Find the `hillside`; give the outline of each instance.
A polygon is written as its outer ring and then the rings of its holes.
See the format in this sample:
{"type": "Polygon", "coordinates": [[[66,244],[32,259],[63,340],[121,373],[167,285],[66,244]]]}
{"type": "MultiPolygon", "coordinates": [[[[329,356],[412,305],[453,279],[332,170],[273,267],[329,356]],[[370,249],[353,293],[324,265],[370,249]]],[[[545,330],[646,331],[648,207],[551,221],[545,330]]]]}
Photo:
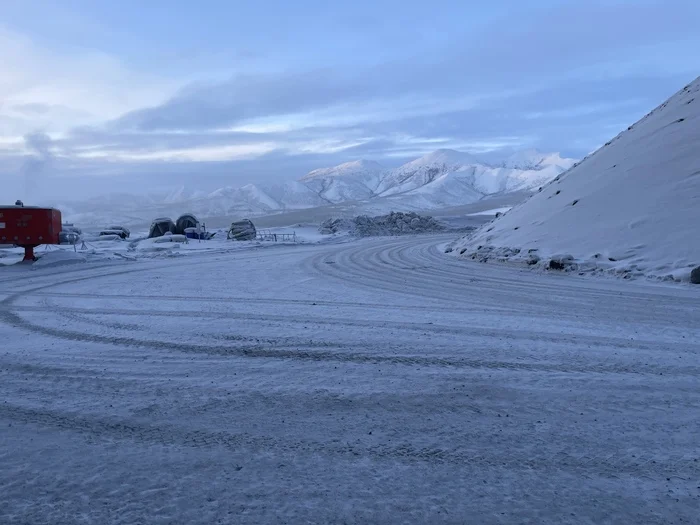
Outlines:
{"type": "Polygon", "coordinates": [[[523,203],[477,232],[474,236],[461,240],[454,245],[455,252],[465,257],[528,260],[532,263],[546,264],[553,258],[572,268],[619,272],[629,276],[645,275],[671,279],[688,279],[692,268],[700,265],[700,244],[697,240],[697,222],[700,211],[700,77],[684,88],[643,118],[523,203]]]}

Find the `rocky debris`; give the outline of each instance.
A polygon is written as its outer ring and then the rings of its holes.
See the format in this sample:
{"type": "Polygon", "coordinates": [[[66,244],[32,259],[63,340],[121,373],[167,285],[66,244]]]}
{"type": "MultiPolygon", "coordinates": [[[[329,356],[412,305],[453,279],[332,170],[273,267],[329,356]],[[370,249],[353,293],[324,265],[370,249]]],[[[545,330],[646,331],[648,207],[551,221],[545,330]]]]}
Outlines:
{"type": "Polygon", "coordinates": [[[387,215],[371,217],[366,215],[358,216],[351,219],[336,218],[328,220],[321,224],[319,231],[323,234],[331,234],[346,231],[355,236],[361,237],[374,236],[388,236],[425,233],[442,231],[446,230],[446,226],[429,216],[422,216],[412,212],[405,213],[401,212],[392,212],[387,215]]]}
{"type": "Polygon", "coordinates": [[[700,284],[700,265],[692,270],[690,277],[690,282],[693,284],[700,284]]]}
{"type": "Polygon", "coordinates": [[[556,270],[563,270],[565,269],[565,265],[560,261],[553,259],[549,261],[549,269],[556,270]]]}
{"type": "Polygon", "coordinates": [[[319,230],[320,233],[326,235],[335,234],[344,231],[351,231],[355,225],[351,219],[339,218],[332,218],[325,221],[320,225],[319,230]]]}
{"type": "Polygon", "coordinates": [[[576,269],[573,257],[569,255],[554,257],[549,261],[548,268],[552,270],[566,271],[570,271],[576,269]]]}

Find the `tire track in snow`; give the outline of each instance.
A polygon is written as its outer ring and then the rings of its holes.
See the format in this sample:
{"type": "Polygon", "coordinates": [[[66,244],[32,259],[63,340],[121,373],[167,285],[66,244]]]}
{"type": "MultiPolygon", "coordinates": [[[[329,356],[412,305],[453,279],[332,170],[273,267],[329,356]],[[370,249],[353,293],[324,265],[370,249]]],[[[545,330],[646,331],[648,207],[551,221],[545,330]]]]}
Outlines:
{"type": "MultiPolygon", "coordinates": [[[[498,314],[504,316],[550,319],[561,312],[571,317],[575,314],[579,323],[582,318],[597,322],[602,318],[617,319],[632,318],[636,322],[666,327],[676,311],[680,317],[699,305],[699,298],[692,293],[687,297],[675,295],[670,302],[661,294],[669,288],[664,286],[640,288],[636,283],[613,283],[621,286],[614,291],[603,289],[602,284],[610,284],[610,281],[579,279],[575,276],[541,275],[531,271],[459,260],[437,252],[435,241],[427,239],[419,243],[415,240],[371,244],[355,250],[346,247],[332,254],[319,254],[306,261],[309,270],[355,286],[377,289],[412,297],[437,300],[451,304],[470,303],[470,298],[486,293],[493,299],[498,299],[510,308],[510,313],[498,314]],[[664,300],[663,305],[665,315],[660,319],[657,312],[660,299],[664,300]],[[546,297],[546,302],[534,301],[532,297],[533,288],[537,292],[536,297],[546,297]],[[391,262],[386,259],[386,253],[401,253],[391,256],[391,262]],[[488,276],[497,271],[501,276],[493,279],[488,276]]],[[[695,344],[693,352],[700,353],[700,345],[695,344]]]]}
{"type": "MultiPolygon", "coordinates": [[[[79,333],[52,328],[38,327],[17,315],[16,311],[43,311],[32,307],[15,307],[8,310],[26,291],[11,296],[0,302],[0,318],[14,326],[39,333],[72,341],[96,342],[117,345],[121,344],[159,349],[167,348],[180,351],[269,358],[309,360],[334,360],[365,363],[377,363],[382,362],[408,365],[483,368],[502,368],[567,372],[630,373],[656,373],[670,372],[697,375],[697,369],[687,367],[667,368],[645,365],[620,365],[604,363],[590,366],[573,363],[562,364],[552,363],[536,364],[540,357],[535,355],[525,356],[531,362],[517,363],[494,360],[470,360],[443,358],[428,358],[400,355],[391,356],[362,353],[322,353],[309,351],[314,345],[304,343],[298,348],[272,350],[261,348],[259,343],[234,348],[220,345],[184,345],[176,342],[140,340],[128,337],[109,337],[79,333]]],[[[412,331],[459,335],[463,337],[510,338],[515,342],[527,340],[540,343],[571,344],[573,338],[582,344],[629,349],[657,350],[658,343],[604,337],[581,336],[565,337],[539,332],[527,332],[523,330],[485,329],[474,327],[459,328],[413,323],[354,321],[343,319],[320,319],[313,317],[259,315],[240,313],[212,313],[206,316],[231,319],[302,324],[340,325],[363,328],[389,328],[412,331]]],[[[77,315],[100,314],[104,315],[169,316],[188,316],[192,314],[181,312],[160,312],[94,308],[87,311],[80,309],[65,309],[66,313],[77,315]]],[[[28,292],[44,290],[53,286],[69,284],[102,277],[159,269],[159,265],[135,269],[115,271],[65,280],[51,285],[36,287],[28,292]]],[[[697,346],[689,346],[686,351],[697,354],[697,346]]],[[[370,250],[384,250],[383,246],[371,245],[370,250]]],[[[340,343],[329,347],[348,348],[346,344],[340,343]]],[[[54,311],[50,308],[44,311],[54,311]]]]}
{"type": "MultiPolygon", "coordinates": [[[[68,292],[50,292],[41,291],[24,293],[23,296],[32,296],[66,298],[75,298],[99,301],[119,299],[130,299],[144,301],[169,302],[188,302],[222,304],[238,303],[262,305],[318,306],[343,307],[365,309],[390,310],[397,309],[396,305],[378,303],[316,300],[312,299],[255,298],[251,297],[196,297],[165,295],[161,296],[133,294],[114,294],[110,293],[100,294],[68,292]]],[[[430,306],[416,305],[400,305],[402,310],[414,311],[462,313],[481,312],[483,308],[467,304],[453,307],[436,304],[430,306]]],[[[506,307],[494,310],[507,315],[510,311],[506,307]]]]}
{"type": "Polygon", "coordinates": [[[558,363],[513,362],[493,360],[431,357],[425,357],[414,355],[389,355],[378,353],[366,353],[315,351],[304,347],[286,349],[282,348],[266,348],[259,345],[238,345],[187,344],[173,341],[138,339],[122,336],[104,336],[35,325],[28,322],[14,312],[6,310],[0,312],[0,319],[15,327],[49,337],[55,337],[73,342],[106,344],[115,346],[136,347],[148,349],[240,357],[308,361],[331,361],[364,364],[389,364],[409,366],[428,366],[460,368],[516,370],[546,372],[569,373],[660,374],[665,372],[680,375],[699,375],[698,369],[691,367],[663,367],[656,365],[646,365],[632,364],[620,365],[603,363],[594,365],[582,366],[575,363],[562,364],[558,363]]]}
{"type": "MultiPolygon", "coordinates": [[[[522,291],[526,296],[536,284],[538,292],[550,293],[556,296],[598,299],[604,297],[619,297],[622,293],[625,299],[652,299],[664,290],[663,286],[656,289],[650,287],[641,291],[628,283],[611,282],[621,285],[608,290],[597,287],[591,288],[592,279],[580,279],[573,275],[562,275],[532,271],[511,266],[476,263],[455,258],[439,252],[437,237],[421,237],[417,239],[404,239],[368,244],[362,247],[346,246],[331,254],[321,253],[311,258],[307,264],[317,272],[351,283],[383,289],[404,294],[465,302],[464,293],[474,286],[481,288],[486,287],[491,291],[509,298],[518,297],[513,292],[522,291]]],[[[675,307],[687,307],[697,304],[697,297],[674,297],[675,307]]]]}
{"type": "MultiPolygon", "coordinates": [[[[232,311],[226,312],[213,312],[206,312],[206,318],[215,319],[257,321],[264,323],[286,323],[292,325],[342,326],[383,330],[390,329],[413,332],[460,336],[467,340],[471,338],[482,338],[555,344],[575,342],[581,346],[585,345],[598,347],[657,351],[661,342],[580,334],[558,334],[539,331],[513,330],[502,328],[484,328],[476,326],[466,326],[462,328],[451,325],[442,325],[431,323],[417,323],[394,321],[353,320],[340,317],[326,317],[256,314],[232,311]]],[[[149,317],[173,317],[192,318],[192,313],[173,310],[166,311],[110,308],[81,308],[58,306],[16,306],[8,307],[0,302],[0,321],[4,315],[9,324],[27,329],[34,325],[23,318],[21,323],[17,321],[18,313],[48,313],[65,316],[72,320],[83,319],[91,324],[101,324],[101,322],[88,317],[100,315],[107,316],[112,315],[145,319],[149,317]]],[[[691,343],[686,345],[674,344],[674,351],[698,354],[700,347],[691,343]]],[[[285,338],[288,344],[300,344],[307,345],[306,340],[285,338]]],[[[262,338],[240,336],[241,340],[252,342],[262,342],[262,338]]],[[[286,344],[283,339],[276,338],[268,340],[272,343],[286,344]]],[[[319,345],[322,346],[348,346],[344,343],[319,345]]],[[[138,324],[132,326],[142,329],[138,324]]],[[[529,357],[536,359],[534,355],[529,357]]]]}
{"type": "Polygon", "coordinates": [[[616,477],[622,475],[656,478],[672,475],[690,479],[700,476],[700,462],[697,457],[686,455],[649,456],[625,454],[598,454],[574,453],[568,448],[549,449],[546,454],[534,453],[515,455],[497,449],[492,453],[483,449],[476,453],[459,449],[419,447],[410,443],[375,445],[296,440],[221,431],[189,430],[174,426],[143,425],[133,421],[74,415],[66,413],[28,408],[0,403],[0,418],[25,424],[52,428],[81,435],[88,439],[127,440],[146,445],[182,446],[192,448],[221,447],[235,452],[256,451],[268,451],[277,454],[321,454],[353,458],[364,457],[378,461],[421,462],[433,464],[449,463],[472,468],[501,468],[511,470],[526,470],[567,471],[574,474],[616,477]]]}

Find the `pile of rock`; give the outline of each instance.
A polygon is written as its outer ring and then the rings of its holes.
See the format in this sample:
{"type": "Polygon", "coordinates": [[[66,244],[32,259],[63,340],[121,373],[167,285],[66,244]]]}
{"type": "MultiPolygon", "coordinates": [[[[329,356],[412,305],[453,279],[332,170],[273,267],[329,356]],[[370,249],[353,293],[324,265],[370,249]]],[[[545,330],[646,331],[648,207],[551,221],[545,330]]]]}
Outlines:
{"type": "Polygon", "coordinates": [[[355,236],[361,237],[374,236],[388,236],[425,233],[444,231],[447,227],[430,216],[422,216],[415,213],[392,212],[387,215],[371,217],[364,215],[350,219],[338,218],[330,219],[321,224],[319,231],[323,234],[333,234],[346,231],[355,236]]]}
{"type": "Polygon", "coordinates": [[[338,218],[333,218],[325,220],[320,226],[319,229],[319,233],[326,235],[336,234],[342,232],[348,232],[354,230],[354,223],[352,219],[338,218]]]}

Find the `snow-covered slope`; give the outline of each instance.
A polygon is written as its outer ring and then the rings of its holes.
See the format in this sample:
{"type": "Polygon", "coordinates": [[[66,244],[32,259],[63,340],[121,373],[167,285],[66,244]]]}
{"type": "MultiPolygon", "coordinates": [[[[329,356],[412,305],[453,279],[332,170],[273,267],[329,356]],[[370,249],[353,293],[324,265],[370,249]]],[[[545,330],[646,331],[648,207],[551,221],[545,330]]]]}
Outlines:
{"type": "Polygon", "coordinates": [[[195,208],[203,209],[207,207],[211,209],[207,214],[221,214],[221,212],[228,213],[232,211],[246,210],[252,213],[268,212],[280,209],[281,205],[260,188],[252,184],[249,184],[239,188],[231,187],[221,188],[213,192],[204,198],[191,201],[195,208]]]}
{"type": "Polygon", "coordinates": [[[270,186],[265,188],[266,193],[279,204],[280,208],[284,210],[305,209],[324,205],[328,202],[303,183],[296,181],[270,186]]]}
{"type": "Polygon", "coordinates": [[[348,201],[363,200],[371,198],[376,195],[374,190],[380,181],[384,168],[376,162],[363,160],[358,160],[333,167],[314,170],[299,180],[328,203],[336,203],[348,201]]]}
{"type": "Polygon", "coordinates": [[[526,201],[479,231],[473,237],[457,242],[455,251],[465,256],[530,258],[533,263],[538,257],[544,264],[553,257],[571,256],[579,265],[661,277],[688,278],[692,267],[700,265],[700,244],[697,237],[697,223],[700,216],[700,77],[684,88],[656,109],[526,201]]]}
{"type": "Polygon", "coordinates": [[[479,161],[470,154],[446,149],[441,149],[389,171],[382,179],[377,189],[376,194],[393,195],[418,189],[435,181],[440,177],[449,173],[461,171],[470,166],[478,165],[479,161]]]}

